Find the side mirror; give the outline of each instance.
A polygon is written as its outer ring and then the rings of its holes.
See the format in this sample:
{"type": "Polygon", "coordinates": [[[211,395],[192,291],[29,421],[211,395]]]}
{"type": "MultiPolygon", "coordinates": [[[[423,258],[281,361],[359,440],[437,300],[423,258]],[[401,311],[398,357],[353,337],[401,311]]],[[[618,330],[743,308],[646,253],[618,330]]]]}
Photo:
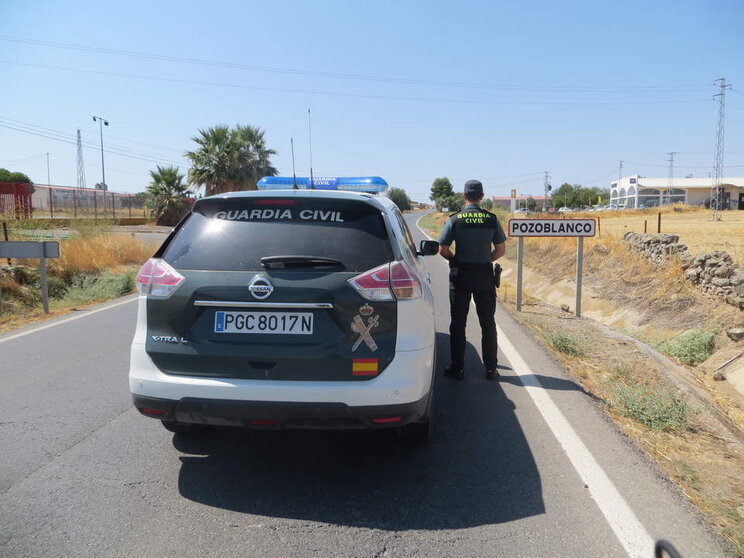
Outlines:
{"type": "Polygon", "coordinates": [[[426,256],[434,255],[438,254],[439,250],[439,244],[437,241],[427,240],[422,240],[420,243],[420,248],[419,255],[426,256]]]}

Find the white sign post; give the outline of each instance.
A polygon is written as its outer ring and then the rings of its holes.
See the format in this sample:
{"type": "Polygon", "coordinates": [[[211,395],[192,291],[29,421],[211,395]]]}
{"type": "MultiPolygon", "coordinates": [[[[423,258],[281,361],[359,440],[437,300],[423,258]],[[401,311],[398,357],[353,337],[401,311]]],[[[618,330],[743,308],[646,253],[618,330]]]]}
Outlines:
{"type": "Polygon", "coordinates": [[[510,219],[508,225],[508,236],[518,238],[517,265],[517,296],[516,309],[521,312],[522,302],[522,290],[524,237],[577,237],[576,282],[576,296],[575,313],[576,317],[581,317],[581,302],[583,259],[583,238],[596,236],[596,219],[510,219]]]}
{"type": "Polygon", "coordinates": [[[35,242],[31,241],[4,241],[0,243],[0,258],[24,258],[28,259],[35,258],[39,258],[39,266],[40,280],[42,295],[42,304],[44,313],[49,313],[48,296],[48,285],[46,269],[46,258],[58,258],[60,255],[58,242],[54,241],[35,242]]]}

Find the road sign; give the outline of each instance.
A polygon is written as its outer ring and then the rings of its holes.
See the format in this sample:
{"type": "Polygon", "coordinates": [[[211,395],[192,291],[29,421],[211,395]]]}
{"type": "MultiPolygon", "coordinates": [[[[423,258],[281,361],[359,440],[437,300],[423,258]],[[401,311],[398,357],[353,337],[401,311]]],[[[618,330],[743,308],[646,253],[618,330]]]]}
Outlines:
{"type": "Polygon", "coordinates": [[[59,258],[59,243],[55,241],[36,242],[34,241],[4,241],[0,243],[0,258],[59,258]]]}
{"type": "Polygon", "coordinates": [[[511,197],[512,199],[516,198],[516,189],[512,189],[511,192],[511,197]]]}
{"type": "Polygon", "coordinates": [[[48,284],[46,270],[46,258],[57,258],[60,256],[59,247],[59,243],[55,241],[36,242],[32,241],[2,241],[0,244],[0,258],[38,258],[42,296],[42,305],[45,313],[49,313],[48,298],[48,284]]]}
{"type": "Polygon", "coordinates": [[[596,219],[510,219],[508,225],[508,236],[518,238],[517,255],[517,296],[516,307],[517,311],[521,311],[522,301],[522,290],[524,237],[577,237],[576,282],[576,299],[575,313],[576,317],[581,317],[581,299],[583,271],[583,237],[593,237],[596,233],[596,219]]]}
{"type": "Polygon", "coordinates": [[[508,233],[510,237],[593,237],[596,233],[596,219],[510,219],[508,225],[508,233]]]}

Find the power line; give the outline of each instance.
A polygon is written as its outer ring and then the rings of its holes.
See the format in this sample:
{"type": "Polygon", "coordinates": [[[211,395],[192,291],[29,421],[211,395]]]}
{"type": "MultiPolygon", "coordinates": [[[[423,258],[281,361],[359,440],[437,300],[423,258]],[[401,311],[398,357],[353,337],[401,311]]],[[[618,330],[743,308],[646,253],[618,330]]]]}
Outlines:
{"type": "MultiPolygon", "coordinates": [[[[171,147],[167,147],[148,143],[130,139],[124,137],[107,134],[107,138],[112,138],[136,145],[140,145],[144,147],[148,147],[179,154],[179,157],[183,152],[183,150],[176,149],[171,147]]],[[[82,131],[87,134],[95,134],[96,132],[92,130],[83,128],[82,127],[82,131]]],[[[117,145],[114,143],[108,142],[112,145],[117,145]]],[[[130,148],[122,147],[125,149],[132,149],[130,148]]]]}
{"type": "MultiPolygon", "coordinates": [[[[65,132],[6,117],[0,116],[0,123],[6,124],[5,128],[11,126],[20,131],[35,132],[56,137],[51,139],[59,139],[70,142],[70,135],[65,132]]],[[[111,148],[104,151],[133,158],[139,158],[143,160],[154,162],[166,162],[170,164],[179,164],[174,161],[164,158],[156,158],[148,157],[149,153],[141,153],[135,150],[120,148],[111,148]]],[[[92,141],[83,141],[84,146],[95,149],[99,147],[92,141]]]]}
{"type": "Polygon", "coordinates": [[[615,170],[613,170],[595,179],[588,181],[583,181],[582,183],[586,185],[591,185],[601,181],[605,180],[610,177],[615,175],[615,170]]]}
{"type": "MultiPolygon", "coordinates": [[[[481,181],[498,180],[531,176],[543,175],[543,170],[538,172],[534,172],[512,175],[508,175],[492,177],[487,177],[479,178],[481,181]]],[[[436,178],[401,178],[389,177],[390,180],[394,180],[400,182],[433,182],[436,178]]],[[[468,180],[471,178],[455,177],[450,178],[450,180],[455,182],[468,180]]]]}
{"type": "Polygon", "coordinates": [[[38,154],[10,161],[5,161],[1,163],[4,165],[14,165],[22,163],[43,157],[45,156],[45,153],[41,153],[39,154],[38,154]]]}
{"type": "Polygon", "coordinates": [[[699,84],[652,86],[602,87],[575,86],[571,87],[539,85],[472,83],[456,81],[446,81],[344,73],[246,64],[143,52],[98,47],[76,44],[33,39],[7,35],[0,35],[0,40],[40,46],[135,58],[244,70],[314,77],[402,84],[477,89],[489,89],[523,91],[608,92],[663,92],[685,90],[704,91],[708,89],[704,84],[699,84]]]}
{"type": "MultiPolygon", "coordinates": [[[[76,141],[72,139],[66,134],[59,132],[54,134],[38,130],[31,127],[5,122],[0,119],[0,127],[20,132],[70,144],[77,145],[76,141]]],[[[158,164],[179,164],[174,162],[161,159],[143,157],[108,148],[104,151],[111,154],[158,164]]],[[[85,147],[95,148],[95,146],[84,142],[85,147]]]]}
{"type": "MultiPolygon", "coordinates": [[[[651,167],[659,167],[668,168],[668,165],[661,164],[643,163],[628,161],[624,161],[624,163],[631,165],[651,167]]],[[[705,166],[694,166],[680,165],[676,165],[677,168],[688,169],[708,169],[712,168],[709,165],[705,166]]],[[[721,168],[744,168],[744,165],[727,165],[721,168]]]]}
{"type": "MultiPolygon", "coordinates": [[[[137,156],[149,161],[158,162],[166,162],[169,164],[182,164],[170,159],[161,156],[154,161],[151,156],[152,152],[148,151],[122,147],[109,143],[110,148],[104,151],[119,154],[127,154],[137,156]]],[[[69,135],[65,132],[6,117],[0,115],[0,121],[5,121],[14,125],[40,132],[60,136],[66,140],[69,135]]],[[[91,148],[97,148],[98,140],[96,136],[93,140],[82,140],[85,146],[91,148]]],[[[129,140],[136,144],[133,140],[129,140]]]]}
{"type": "Polygon", "coordinates": [[[696,99],[649,101],[598,101],[558,102],[505,101],[462,99],[424,98],[418,97],[365,94],[345,92],[256,86],[237,84],[152,76],[95,70],[91,70],[58,66],[25,63],[1,59],[0,63],[44,69],[118,77],[193,85],[204,85],[262,91],[278,92],[313,95],[320,95],[355,98],[441,103],[456,103],[486,105],[556,106],[592,106],[615,105],[657,105],[670,104],[709,103],[711,99],[696,99]]]}

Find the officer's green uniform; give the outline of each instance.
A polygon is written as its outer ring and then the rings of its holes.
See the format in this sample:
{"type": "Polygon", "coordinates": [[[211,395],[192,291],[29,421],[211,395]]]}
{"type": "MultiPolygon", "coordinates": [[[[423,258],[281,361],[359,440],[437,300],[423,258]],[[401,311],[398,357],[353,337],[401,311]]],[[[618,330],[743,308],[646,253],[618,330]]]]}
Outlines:
{"type": "Polygon", "coordinates": [[[440,245],[450,246],[453,240],[456,244],[455,258],[450,261],[450,290],[451,320],[450,329],[451,369],[458,371],[463,370],[466,339],[465,329],[471,294],[474,300],[482,332],[482,353],[485,366],[488,371],[495,370],[498,362],[497,351],[497,335],[494,317],[496,300],[493,266],[491,262],[492,245],[506,242],[506,237],[496,215],[480,208],[476,203],[470,203],[461,211],[451,216],[445,224],[439,239],[440,245]]]}

